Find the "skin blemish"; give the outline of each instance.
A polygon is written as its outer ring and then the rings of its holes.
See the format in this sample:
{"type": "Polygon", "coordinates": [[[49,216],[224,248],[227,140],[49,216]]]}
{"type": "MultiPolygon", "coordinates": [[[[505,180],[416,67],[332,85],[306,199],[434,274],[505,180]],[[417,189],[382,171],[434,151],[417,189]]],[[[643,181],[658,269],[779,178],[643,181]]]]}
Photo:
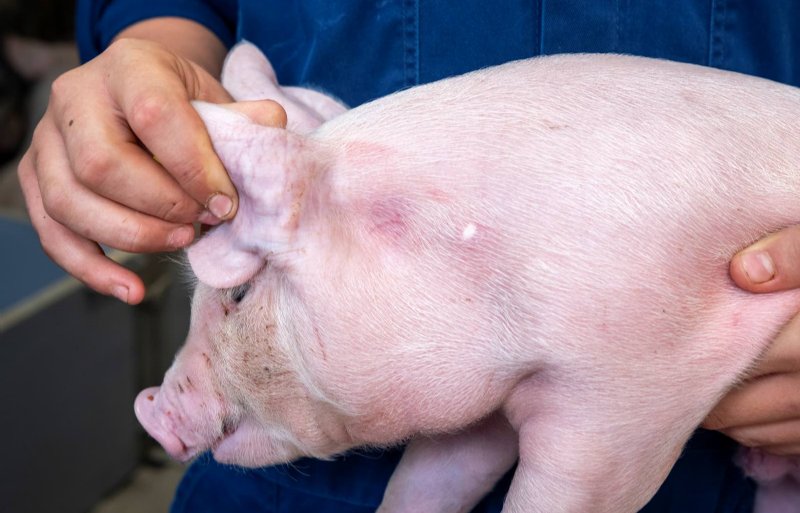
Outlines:
{"type": "Polygon", "coordinates": [[[472,238],[476,234],[477,228],[474,223],[468,223],[464,228],[462,232],[462,240],[466,241],[472,238]]]}
{"type": "Polygon", "coordinates": [[[433,188],[428,190],[428,196],[434,201],[438,203],[445,203],[449,201],[448,195],[441,189],[433,188]]]}
{"type": "Polygon", "coordinates": [[[546,119],[541,122],[547,129],[552,130],[560,130],[564,129],[569,128],[569,125],[551,120],[546,119]]]}
{"type": "Polygon", "coordinates": [[[369,208],[369,217],[371,220],[374,231],[394,239],[400,239],[408,232],[408,220],[410,209],[408,202],[400,198],[394,197],[384,199],[373,202],[369,208]]]}
{"type": "Polygon", "coordinates": [[[209,368],[211,367],[211,360],[207,353],[202,353],[206,366],[209,368]]]}
{"type": "Polygon", "coordinates": [[[72,119],[68,122],[68,126],[70,127],[73,126],[74,122],[74,119],[72,119]]]}
{"type": "Polygon", "coordinates": [[[147,398],[148,401],[154,401],[154,396],[152,395],[148,395],[147,398]]]}
{"type": "Polygon", "coordinates": [[[180,394],[184,393],[184,390],[180,383],[177,384],[178,389],[180,394]]]}

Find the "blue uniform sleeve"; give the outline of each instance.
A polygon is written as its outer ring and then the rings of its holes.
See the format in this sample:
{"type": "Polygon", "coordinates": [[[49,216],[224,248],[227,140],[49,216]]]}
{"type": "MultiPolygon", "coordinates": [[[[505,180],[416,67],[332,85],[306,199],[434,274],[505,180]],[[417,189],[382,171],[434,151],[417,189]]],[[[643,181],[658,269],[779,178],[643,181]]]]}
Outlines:
{"type": "Polygon", "coordinates": [[[76,38],[82,62],[86,62],[102,52],[119,32],[130,25],[153,17],[172,16],[185,18],[199,23],[211,30],[229,48],[235,39],[238,2],[231,0],[78,0],[76,7],[76,38]]]}

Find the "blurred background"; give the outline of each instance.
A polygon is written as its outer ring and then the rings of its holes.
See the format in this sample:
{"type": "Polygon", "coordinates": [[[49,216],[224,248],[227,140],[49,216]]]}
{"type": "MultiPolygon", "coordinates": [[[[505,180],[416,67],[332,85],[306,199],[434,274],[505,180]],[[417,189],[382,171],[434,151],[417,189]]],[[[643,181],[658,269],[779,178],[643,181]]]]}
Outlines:
{"type": "Polygon", "coordinates": [[[74,0],[0,0],[0,248],[0,410],[2,417],[0,436],[5,444],[0,472],[0,513],[90,513],[165,512],[184,468],[170,461],[141,430],[133,414],[133,400],[140,388],[159,383],[188,329],[189,291],[179,276],[178,265],[164,255],[137,256],[119,253],[113,255],[144,277],[149,294],[141,305],[132,307],[94,293],[66,275],[45,256],[28,221],[16,173],[17,162],[28,145],[34,126],[46,108],[50,84],[55,77],[78,64],[77,52],[72,42],[74,0]]]}

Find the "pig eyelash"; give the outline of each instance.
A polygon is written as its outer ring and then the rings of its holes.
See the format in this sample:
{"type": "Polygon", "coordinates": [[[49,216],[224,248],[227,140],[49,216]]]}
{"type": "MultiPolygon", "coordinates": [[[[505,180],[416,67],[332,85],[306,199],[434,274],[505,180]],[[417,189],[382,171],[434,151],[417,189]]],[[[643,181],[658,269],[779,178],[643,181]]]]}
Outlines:
{"type": "Polygon", "coordinates": [[[229,288],[228,295],[234,304],[239,304],[244,299],[250,288],[250,284],[249,282],[230,289],[229,288]]]}

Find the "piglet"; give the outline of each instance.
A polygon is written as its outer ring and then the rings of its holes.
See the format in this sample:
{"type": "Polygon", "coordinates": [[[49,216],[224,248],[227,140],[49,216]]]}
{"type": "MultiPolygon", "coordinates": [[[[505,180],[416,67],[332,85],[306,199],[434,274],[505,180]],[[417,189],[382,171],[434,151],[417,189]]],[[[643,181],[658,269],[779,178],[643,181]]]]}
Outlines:
{"type": "MultiPolygon", "coordinates": [[[[227,60],[223,82],[239,101],[268,97],[286,106],[288,130],[258,125],[258,101],[226,107],[197,103],[216,149],[241,193],[237,218],[214,229],[187,251],[197,279],[189,338],[160,386],[142,391],[134,407],[143,426],[175,457],[184,461],[209,448],[220,462],[256,466],[286,462],[305,455],[325,458],[359,446],[385,446],[412,440],[385,493],[381,511],[466,511],[518,460],[504,513],[634,513],[651,498],[679,456],[689,436],[718,401],[747,374],[781,327],[800,309],[800,291],[756,296],[737,289],[728,277],[728,261],[736,251],[765,234],[800,221],[800,93],[793,88],[752,77],[678,63],[614,55],[565,55],[518,61],[406,90],[351,110],[315,91],[279,88],[269,63],[252,45],[239,45],[227,60]]],[[[771,480],[791,483],[764,490],[785,497],[797,488],[791,459],[771,480]]],[[[789,513],[798,505],[760,497],[760,513],[789,513]]],[[[751,460],[754,475],[766,466],[751,460]]]]}

